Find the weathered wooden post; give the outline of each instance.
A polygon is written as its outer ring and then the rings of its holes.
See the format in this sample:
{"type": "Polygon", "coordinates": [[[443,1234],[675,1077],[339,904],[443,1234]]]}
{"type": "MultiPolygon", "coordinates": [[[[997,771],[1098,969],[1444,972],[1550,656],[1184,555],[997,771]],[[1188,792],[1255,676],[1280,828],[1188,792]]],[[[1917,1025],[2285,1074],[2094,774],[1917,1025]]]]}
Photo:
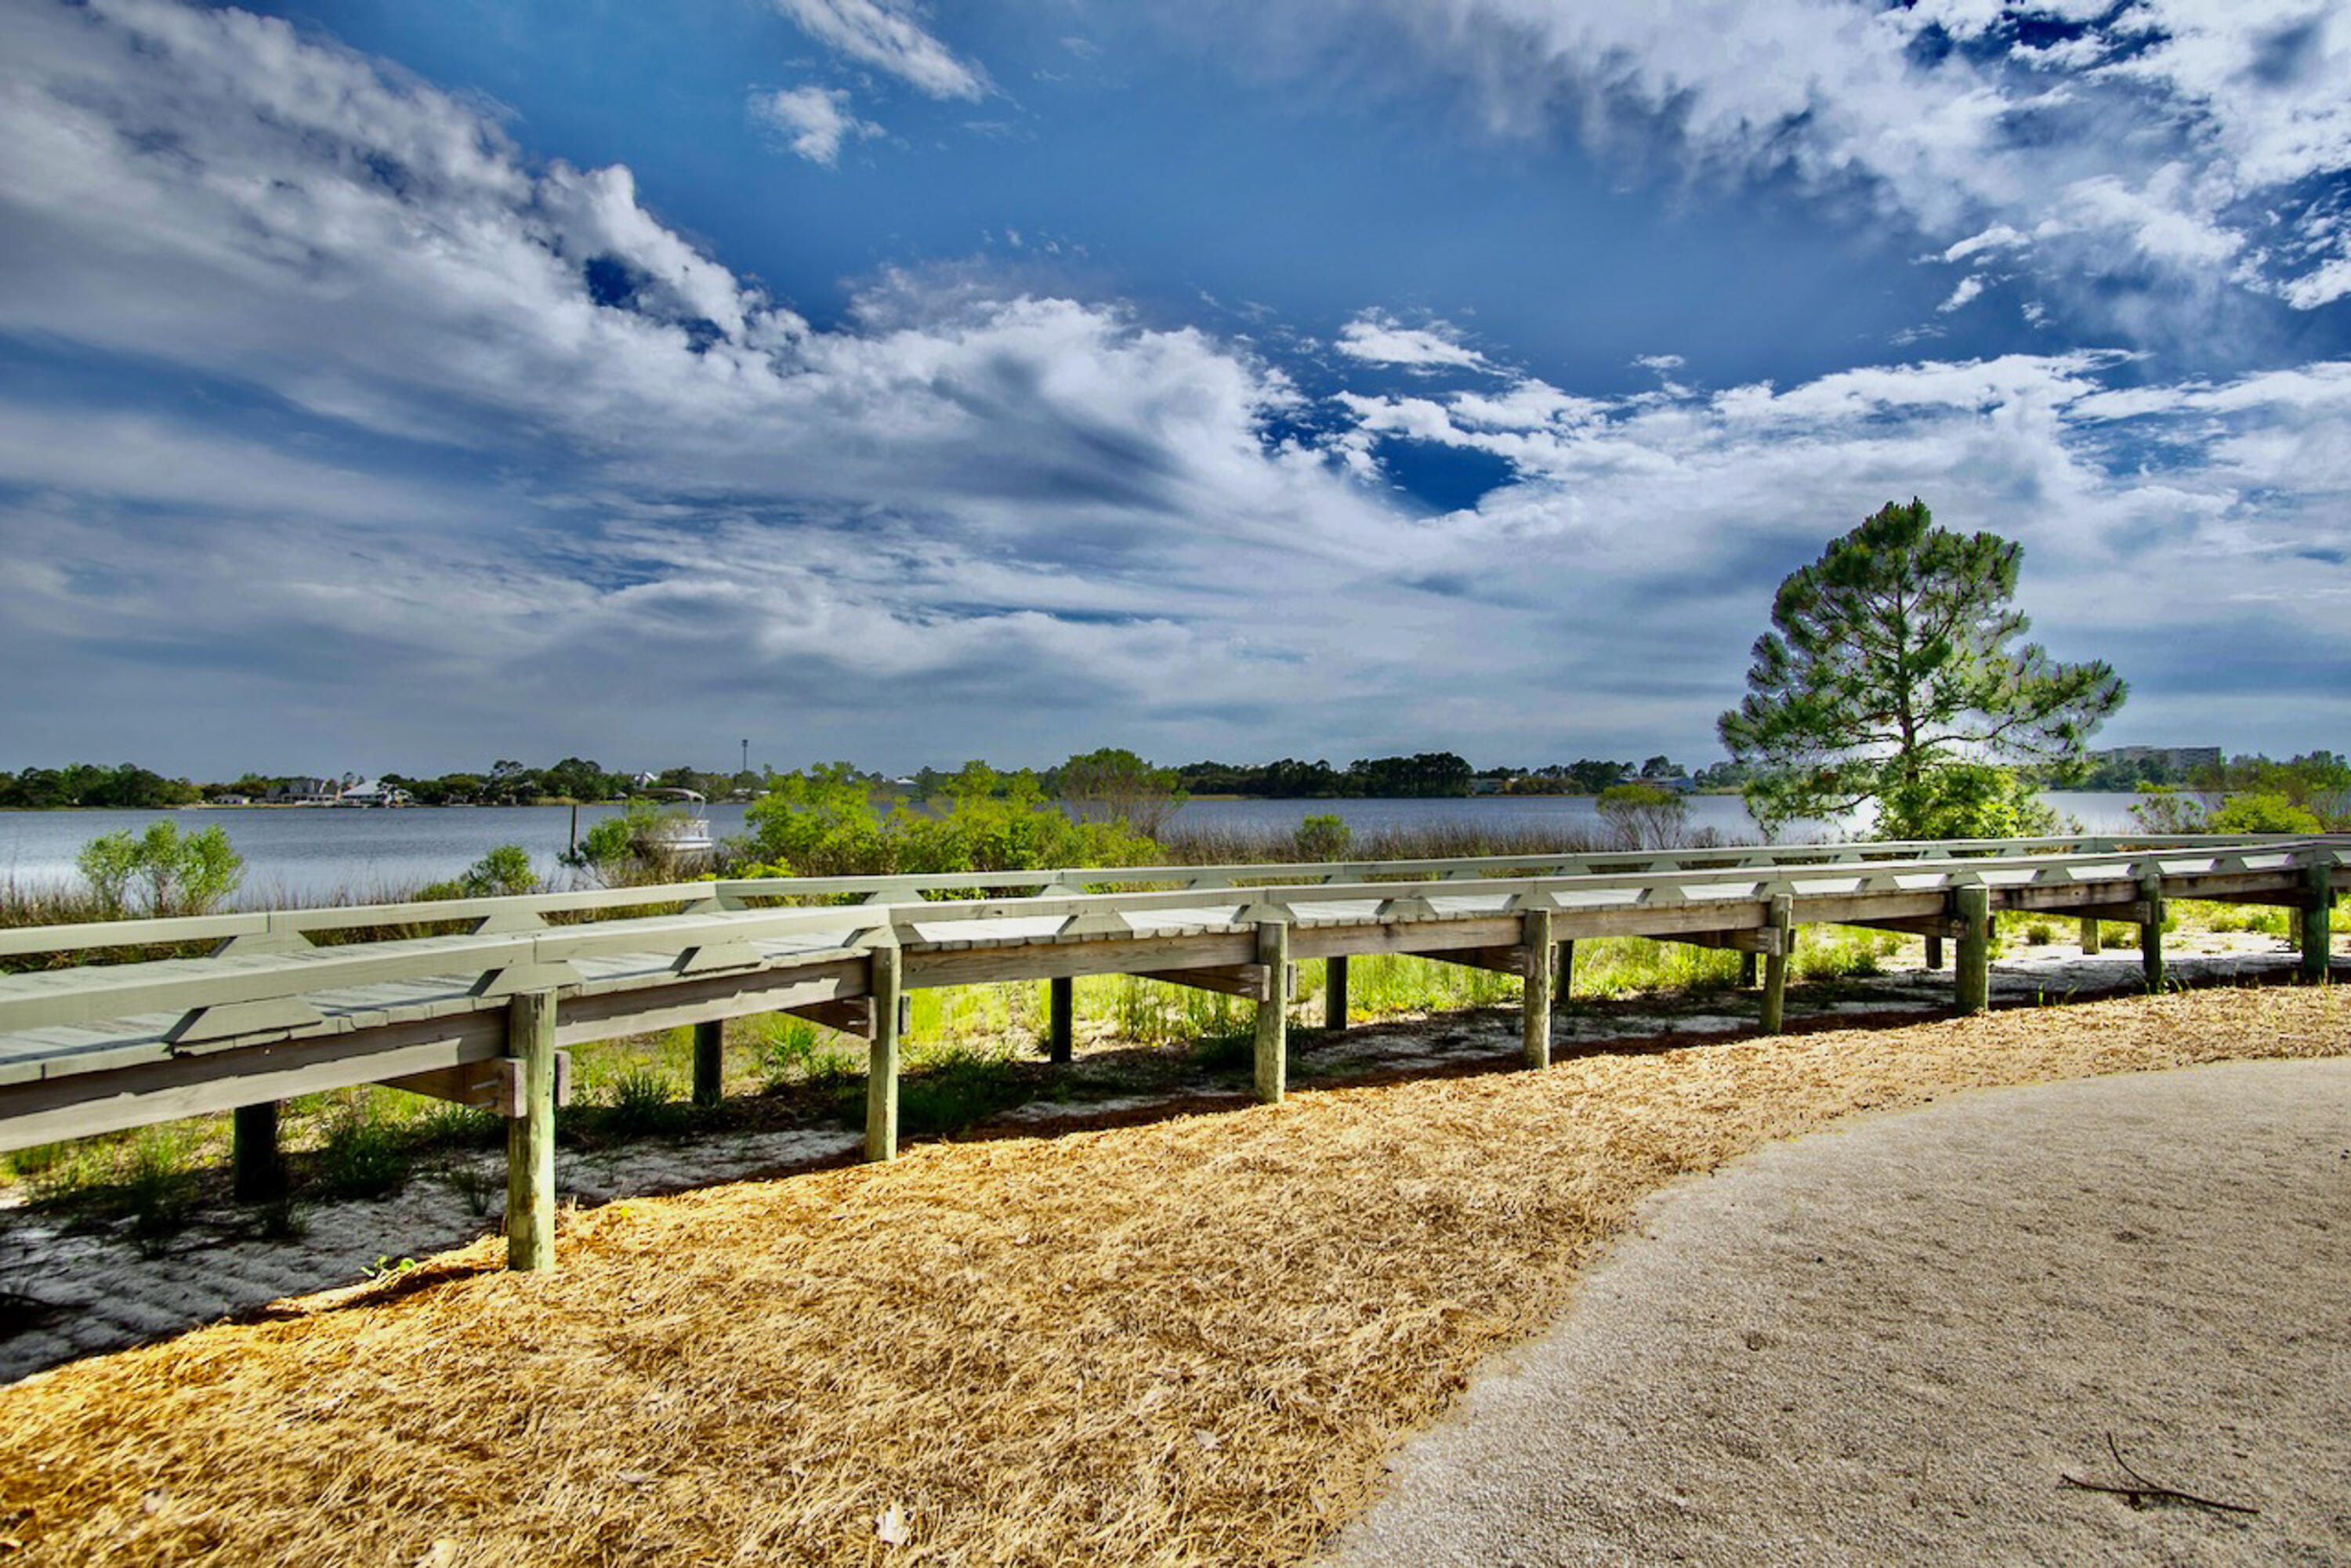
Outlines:
{"type": "Polygon", "coordinates": [[[508,1176],[506,1225],[509,1269],[527,1271],[550,1269],[554,1262],[555,1186],[554,1161],[558,1060],[556,1042],[557,998],[552,990],[517,993],[509,999],[507,1051],[517,1079],[518,1096],[508,1103],[508,1176]]]}
{"type": "Polygon", "coordinates": [[[2080,949],[2085,956],[2095,956],[2102,953],[2102,924],[2096,917],[2085,916],[2080,920],[2080,949]]]}
{"type": "Polygon", "coordinates": [[[1552,1040],[1553,943],[1552,939],[1552,913],[1539,908],[1523,914],[1520,952],[1524,982],[1522,998],[1522,1034],[1525,1065],[1533,1070],[1550,1065],[1552,1040]]]}
{"type": "Polygon", "coordinates": [[[1961,886],[1953,891],[1954,911],[1961,927],[1958,941],[1955,988],[1957,1009],[1963,1015],[1988,1011],[1991,936],[1991,892],[1985,885],[1961,886]]]}
{"type": "Polygon", "coordinates": [[[1777,935],[1770,952],[1765,955],[1761,1026],[1763,1033],[1775,1036],[1783,1030],[1786,985],[1795,936],[1792,915],[1793,895],[1779,894],[1771,898],[1766,926],[1777,935]]]}
{"type": "Polygon", "coordinates": [[[869,983],[873,1034],[870,1049],[866,1123],[863,1153],[867,1162],[890,1161],[897,1153],[903,954],[894,942],[871,949],[869,983]]]}
{"type": "Polygon", "coordinates": [[[1755,953],[1742,952],[1740,956],[1740,965],[1739,986],[1742,988],[1752,988],[1759,984],[1759,957],[1755,953]]]}
{"type": "Polygon", "coordinates": [[[235,1108],[233,1120],[233,1196],[239,1203],[266,1202],[283,1196],[286,1190],[285,1169],[279,1145],[279,1104],[274,1101],[235,1108]]]}
{"type": "Polygon", "coordinates": [[[1924,968],[1938,972],[1944,965],[1944,938],[1938,935],[1928,935],[1925,939],[1924,968]]]}
{"type": "Polygon", "coordinates": [[[1256,962],[1266,970],[1267,998],[1256,1004],[1254,1059],[1254,1085],[1257,1100],[1269,1104],[1280,1103],[1286,1092],[1286,1030],[1289,927],[1286,920],[1260,919],[1256,924],[1256,962]]]}
{"type": "Polygon", "coordinates": [[[1049,979],[1049,1061],[1065,1065],[1073,1060],[1074,1006],[1074,979],[1069,976],[1049,979]]]}
{"type": "Polygon", "coordinates": [[[1555,1001],[1562,1005],[1572,998],[1576,941],[1570,939],[1558,943],[1556,974],[1554,984],[1555,1001]]]}
{"type": "Polygon", "coordinates": [[[1348,960],[1345,956],[1334,955],[1326,959],[1325,1002],[1325,1029],[1332,1032],[1344,1031],[1349,1026],[1349,979],[1348,960]]]}
{"type": "Polygon", "coordinates": [[[695,1025],[693,1102],[697,1105],[715,1106],[721,1103],[724,1096],[724,1049],[725,1025],[723,1020],[706,1020],[695,1025]]]}
{"type": "Polygon", "coordinates": [[[2164,895],[2161,870],[2158,867],[2142,873],[2137,879],[2137,890],[2144,917],[2140,924],[2140,943],[2144,983],[2150,993],[2160,991],[2164,984],[2165,973],[2162,947],[2162,931],[2164,917],[2164,895]]]}
{"type": "Polygon", "coordinates": [[[2301,976],[2305,979],[2323,983],[2328,978],[2332,940],[2331,912],[2333,898],[2331,852],[2322,851],[2304,872],[2308,901],[2301,911],[2301,976]]]}

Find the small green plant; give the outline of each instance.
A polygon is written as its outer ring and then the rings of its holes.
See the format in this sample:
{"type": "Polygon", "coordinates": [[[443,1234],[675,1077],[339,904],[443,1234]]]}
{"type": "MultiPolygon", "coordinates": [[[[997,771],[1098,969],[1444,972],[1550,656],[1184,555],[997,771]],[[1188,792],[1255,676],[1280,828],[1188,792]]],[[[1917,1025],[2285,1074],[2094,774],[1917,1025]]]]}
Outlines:
{"type": "Polygon", "coordinates": [[[775,1028],[758,1054],[759,1068],[765,1086],[772,1092],[809,1082],[829,1083],[848,1076],[850,1070],[840,1052],[828,1046],[819,1027],[806,1019],[786,1016],[775,1028]]]}
{"type": "Polygon", "coordinates": [[[486,1217],[499,1185],[490,1174],[469,1163],[460,1162],[450,1166],[443,1173],[443,1180],[465,1204],[469,1213],[478,1218],[486,1217]]]}
{"type": "Polygon", "coordinates": [[[381,1284],[397,1279],[415,1270],[418,1266],[413,1257],[402,1257],[394,1261],[389,1254],[380,1255],[373,1264],[366,1266],[362,1271],[367,1281],[371,1284],[381,1284]]]}
{"type": "Polygon", "coordinates": [[[2028,946],[2047,946],[2053,940],[2054,929],[2050,921],[2036,919],[2027,925],[2025,934],[2028,946]]]}
{"type": "Polygon", "coordinates": [[[1352,839],[1352,831],[1343,820],[1334,813],[1305,816],[1295,834],[1294,852],[1301,862],[1329,862],[1340,860],[1345,855],[1352,839]]]}
{"type": "Polygon", "coordinates": [[[606,1088],[607,1102],[601,1120],[606,1130],[622,1136],[638,1136],[675,1131],[684,1119],[685,1108],[676,1102],[676,1084],[667,1074],[648,1064],[638,1064],[622,1071],[606,1088]]]}
{"type": "Polygon", "coordinates": [[[411,1171],[412,1155],[402,1130],[365,1102],[354,1103],[329,1127],[318,1152],[314,1181],[319,1195],[330,1199],[384,1197],[402,1187],[411,1171]]]}
{"type": "Polygon", "coordinates": [[[254,1207],[251,1212],[254,1233],[264,1239],[280,1241],[298,1239],[308,1234],[308,1214],[289,1193],[282,1193],[254,1207]]]}
{"type": "Polygon", "coordinates": [[[188,1228],[197,1201],[196,1182],[177,1144],[167,1135],[147,1135],[134,1142],[121,1181],[120,1200],[128,1216],[127,1234],[143,1256],[160,1258],[168,1249],[170,1242],[188,1228]]]}

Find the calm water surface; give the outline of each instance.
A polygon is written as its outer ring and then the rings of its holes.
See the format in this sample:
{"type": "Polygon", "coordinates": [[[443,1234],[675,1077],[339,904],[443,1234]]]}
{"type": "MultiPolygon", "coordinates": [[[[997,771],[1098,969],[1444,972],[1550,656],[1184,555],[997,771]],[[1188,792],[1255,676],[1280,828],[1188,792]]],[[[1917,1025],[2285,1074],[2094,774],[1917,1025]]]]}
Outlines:
{"type": "MultiPolygon", "coordinates": [[[[556,858],[569,843],[574,812],[567,807],[448,807],[380,810],[287,808],[131,811],[0,811],[0,878],[23,885],[74,883],[73,858],[88,839],[120,827],[141,832],[153,821],[172,820],[186,832],[214,825],[224,828],[247,866],[239,904],[256,906],[343,894],[358,897],[408,895],[422,883],[453,877],[493,847],[516,842],[529,851],[541,873],[560,887],[569,878],[556,858]]],[[[1186,803],[1173,820],[1185,828],[1290,831],[1310,814],[1337,814],[1360,834],[1384,828],[1456,823],[1495,829],[1592,829],[1599,821],[1592,797],[1491,797],[1458,800],[1207,800],[1186,803]]],[[[2132,794],[2074,792],[2052,797],[2058,809],[2092,831],[2126,831],[2132,794]]],[[[1688,821],[1693,829],[1712,827],[1729,839],[1757,836],[1738,797],[1702,796],[1690,799],[1688,821]]],[[[714,803],[705,811],[721,838],[744,832],[746,806],[714,803]]],[[[581,806],[576,814],[581,833],[618,808],[581,806]]]]}

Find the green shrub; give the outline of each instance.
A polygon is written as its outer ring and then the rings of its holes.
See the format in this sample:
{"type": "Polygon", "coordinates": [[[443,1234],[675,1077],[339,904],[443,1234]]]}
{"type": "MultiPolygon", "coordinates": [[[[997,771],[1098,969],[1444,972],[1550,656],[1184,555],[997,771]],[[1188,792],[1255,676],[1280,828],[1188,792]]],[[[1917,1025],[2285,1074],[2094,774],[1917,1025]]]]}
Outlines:
{"type": "Polygon", "coordinates": [[[1000,775],[982,763],[972,762],[947,782],[946,811],[932,816],[896,807],[885,815],[878,809],[868,785],[844,762],[778,777],[747,813],[749,863],[741,874],[810,876],[1004,871],[1147,863],[1160,858],[1159,846],[1122,821],[1078,821],[1047,797],[1032,774],[1000,775]]]}
{"type": "Polygon", "coordinates": [[[2319,833],[2321,821],[2312,811],[2296,805],[2283,793],[2259,791],[2232,794],[2210,819],[2211,831],[2222,832],[2319,833]]]}
{"type": "Polygon", "coordinates": [[[138,836],[120,829],[91,839],[78,854],[76,863],[108,918],[119,918],[129,913],[132,887],[139,888],[142,914],[156,917],[205,914],[234,891],[243,878],[244,865],[223,828],[214,826],[183,836],[174,823],[157,821],[138,836]]]}
{"type": "Polygon", "coordinates": [[[544,885],[534,870],[528,850],[517,844],[504,844],[493,848],[454,880],[431,883],[419,890],[417,898],[425,900],[524,895],[542,891],[544,885]]]}
{"type": "Polygon", "coordinates": [[[1352,831],[1347,823],[1336,813],[1306,816],[1294,834],[1294,852],[1301,862],[1331,862],[1344,858],[1352,839],[1352,831]]]}

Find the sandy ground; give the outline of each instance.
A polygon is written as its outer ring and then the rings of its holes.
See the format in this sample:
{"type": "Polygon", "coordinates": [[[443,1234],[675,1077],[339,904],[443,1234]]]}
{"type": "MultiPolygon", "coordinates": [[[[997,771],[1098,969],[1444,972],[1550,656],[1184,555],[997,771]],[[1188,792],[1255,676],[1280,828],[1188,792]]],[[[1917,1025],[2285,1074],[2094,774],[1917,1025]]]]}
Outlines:
{"type": "MultiPolygon", "coordinates": [[[[64,1230],[0,1200],[0,1288],[27,1292],[57,1309],[28,1328],[0,1335],[0,1385],[78,1356],[105,1353],[312,1291],[354,1284],[379,1268],[453,1249],[498,1228],[505,1196],[503,1155],[447,1155],[391,1198],[308,1206],[298,1237],[274,1239],[256,1234],[250,1215],[228,1207],[204,1213],[159,1256],[146,1256],[123,1235],[64,1230]]],[[[853,1153],[859,1134],[830,1125],[699,1139],[645,1139],[623,1147],[558,1154],[558,1202],[585,1207],[827,1163],[853,1153]]],[[[1490,1014],[1435,1017],[1416,1027],[1371,1030],[1318,1051],[1317,1072],[1416,1071],[1516,1050],[1516,1021],[1490,1014]]],[[[2086,957],[2070,944],[2012,947],[1992,969],[1994,1005],[2023,1004],[2132,988],[2140,971],[2135,949],[2086,957]]],[[[1604,1040],[1738,1033],[1754,1029],[1752,995],[1652,1010],[1566,1011],[1554,1023],[1561,1050],[1604,1040]]],[[[2179,974],[2197,984],[2221,984],[2290,963],[2292,948],[2273,937],[2181,933],[2167,953],[2179,974]]],[[[1792,999],[1792,1019],[1942,1011],[1950,1006],[1950,974],[1896,966],[1840,1001],[1808,1009],[1792,999]]],[[[1084,1105],[1039,1104],[1009,1112],[1000,1124],[1058,1124],[1134,1114],[1168,1101],[1125,1099],[1084,1105]]]]}
{"type": "Polygon", "coordinates": [[[1872,1117],[1760,1152],[1653,1196],[1634,1232],[1587,1277],[1570,1312],[1548,1336],[1483,1374],[1453,1415],[1397,1454],[1385,1498],[1343,1534],[1332,1556],[1346,1564],[1965,1561],[1976,1562],[2346,1563],[2351,1551],[2351,1061],[2247,1062],[1968,1094],[1928,1109],[1872,1117]],[[2106,1442],[2149,1481],[2259,1511],[2258,1515],[2150,1503],[2065,1488],[2059,1478],[2126,1484],[2106,1442]]]}

